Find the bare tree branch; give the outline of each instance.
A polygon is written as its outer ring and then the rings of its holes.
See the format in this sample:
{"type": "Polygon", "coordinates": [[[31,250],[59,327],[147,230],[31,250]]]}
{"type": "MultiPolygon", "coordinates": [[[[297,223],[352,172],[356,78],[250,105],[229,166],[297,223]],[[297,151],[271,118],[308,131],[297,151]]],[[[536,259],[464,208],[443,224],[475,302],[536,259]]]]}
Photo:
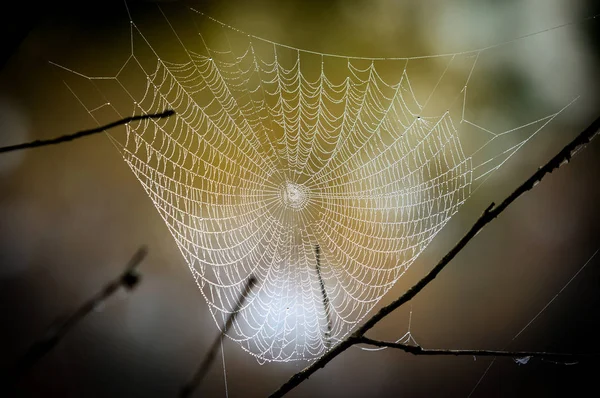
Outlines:
{"type": "Polygon", "coordinates": [[[491,350],[464,350],[442,349],[425,349],[417,345],[410,345],[399,343],[373,340],[364,336],[359,339],[359,343],[362,343],[378,347],[383,347],[399,349],[414,355],[441,356],[464,356],[487,357],[509,357],[515,359],[527,357],[550,360],[561,363],[568,363],[579,362],[587,360],[598,360],[600,353],[586,354],[561,353],[526,351],[513,351],[491,350]]]}
{"type": "Polygon", "coordinates": [[[319,369],[323,367],[337,356],[353,345],[360,343],[366,332],[376,325],[382,319],[413,298],[439,274],[448,264],[467,244],[486,225],[499,215],[520,196],[531,189],[541,181],[545,176],[569,161],[574,155],[594,138],[600,132],[600,116],[556,155],[516,189],[498,206],[493,203],[489,206],[466,234],[440,261],[429,273],[397,299],[383,308],[366,321],[362,326],[315,362],[293,376],[269,397],[281,397],[307,379],[319,369]]]}
{"type": "Polygon", "coordinates": [[[212,345],[198,369],[191,379],[180,391],[180,397],[190,397],[192,394],[200,384],[208,371],[216,355],[216,353],[227,331],[228,331],[246,299],[256,282],[255,276],[251,276],[248,280],[244,288],[239,297],[234,309],[228,317],[222,331],[212,345]]]}
{"type": "Polygon", "coordinates": [[[65,320],[59,323],[48,331],[46,336],[31,345],[25,354],[18,360],[14,368],[10,373],[10,384],[17,383],[21,377],[25,374],[40,360],[48,353],[83,319],[96,308],[98,308],[108,300],[119,288],[123,287],[128,290],[131,290],[138,284],[140,277],[136,270],[139,265],[147,254],[147,248],[143,245],[129,261],[123,273],[118,277],[106,284],[101,291],[100,291],[87,301],[65,320]]]}
{"type": "Polygon", "coordinates": [[[31,142],[8,146],[0,147],[0,153],[3,153],[20,150],[50,145],[54,145],[103,132],[109,129],[136,121],[147,119],[158,119],[170,117],[176,113],[172,110],[167,110],[161,113],[131,116],[90,130],[85,130],[72,134],[66,135],[51,139],[45,140],[36,140],[31,142]]]}

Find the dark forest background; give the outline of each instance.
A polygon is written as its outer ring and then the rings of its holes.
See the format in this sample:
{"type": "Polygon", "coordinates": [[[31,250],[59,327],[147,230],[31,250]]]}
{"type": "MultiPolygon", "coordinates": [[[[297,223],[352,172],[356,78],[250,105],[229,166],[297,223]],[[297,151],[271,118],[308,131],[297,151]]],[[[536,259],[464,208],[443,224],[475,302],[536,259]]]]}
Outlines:
{"type": "MultiPolygon", "coordinates": [[[[0,367],[8,368],[55,319],[70,312],[119,272],[141,243],[151,250],[141,269],[143,279],[137,291],[112,299],[104,309],[91,315],[20,383],[21,396],[101,397],[114,396],[147,397],[173,396],[196,368],[218,331],[177,247],[141,187],[107,139],[98,136],[59,146],[0,156],[0,367]]],[[[544,307],[600,245],[600,142],[596,139],[566,167],[555,172],[487,227],[413,303],[412,335],[427,348],[501,348],[544,307]]],[[[122,2],[103,1],[35,3],[22,1],[1,13],[0,102],[0,145],[56,136],[95,126],[46,61],[95,54],[95,60],[102,63],[102,53],[80,43],[110,40],[110,32],[122,30],[128,21],[122,2]]],[[[378,50],[395,54],[415,40],[427,44],[432,26],[419,25],[443,5],[438,1],[415,2],[265,1],[193,1],[197,8],[257,35],[319,51],[337,52],[378,50]],[[339,51],[329,34],[347,35],[339,51]],[[378,26],[376,21],[384,15],[390,16],[378,26]]],[[[352,348],[291,393],[290,397],[313,396],[351,397],[424,396],[468,396],[489,363],[489,359],[416,357],[390,350],[373,353],[352,348]]],[[[488,204],[503,197],[600,114],[598,98],[600,59],[600,20],[573,26],[585,55],[585,86],[575,109],[525,148],[499,174],[476,193],[380,304],[387,303],[417,281],[460,237],[488,204]]],[[[526,332],[508,346],[512,349],[569,352],[600,352],[600,257],[596,257],[526,332]]],[[[600,13],[597,1],[508,1],[504,14],[496,1],[480,1],[477,10],[497,13],[497,26],[508,25],[499,38],[478,23],[478,14],[463,16],[473,1],[445,2],[449,20],[472,21],[461,28],[472,41],[447,51],[469,49],[480,40],[494,43],[528,32],[600,13]],[[560,4],[543,19],[535,19],[551,4],[560,4]],[[511,22],[522,30],[510,35],[511,22]],[[577,10],[561,18],[562,9],[577,10]]],[[[597,389],[598,364],[563,366],[537,361],[522,366],[506,358],[497,361],[472,396],[587,396],[597,389]]],[[[229,396],[266,396],[305,364],[267,364],[262,366],[230,340],[224,343],[229,396]]],[[[374,330],[373,337],[394,340],[406,332],[409,307],[396,312],[374,330]]],[[[224,396],[223,369],[218,359],[197,396],[224,396]]],[[[132,1],[128,3],[141,15],[150,2],[132,1]]],[[[424,44],[427,52],[438,48],[424,44]]],[[[568,70],[563,78],[573,80],[568,70]]]]}

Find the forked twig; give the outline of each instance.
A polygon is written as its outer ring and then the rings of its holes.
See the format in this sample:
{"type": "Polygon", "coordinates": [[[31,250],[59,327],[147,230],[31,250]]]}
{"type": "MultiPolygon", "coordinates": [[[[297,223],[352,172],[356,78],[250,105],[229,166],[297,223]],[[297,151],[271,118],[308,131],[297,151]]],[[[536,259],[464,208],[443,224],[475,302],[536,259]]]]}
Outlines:
{"type": "Polygon", "coordinates": [[[139,282],[140,276],[137,272],[137,268],[147,254],[147,248],[143,245],[129,261],[123,273],[116,278],[105,285],[102,290],[97,293],[80,307],[70,316],[65,320],[52,327],[43,338],[32,344],[25,354],[18,360],[14,368],[9,372],[10,378],[9,383],[14,384],[48,353],[82,320],[93,311],[101,306],[121,287],[131,291],[139,282]]]}
{"type": "Polygon", "coordinates": [[[251,276],[248,280],[243,290],[240,295],[233,311],[229,315],[222,331],[212,345],[196,372],[190,380],[181,390],[179,396],[182,397],[189,397],[195,391],[202,381],[213,362],[219,347],[222,342],[223,338],[233,323],[242,306],[256,282],[255,276],[251,276]]]}
{"type": "Polygon", "coordinates": [[[565,353],[518,351],[490,350],[464,350],[442,349],[425,349],[417,345],[411,345],[393,342],[378,341],[362,336],[358,342],[378,347],[382,347],[399,349],[414,355],[437,356],[462,356],[485,357],[509,357],[515,359],[530,357],[534,357],[540,359],[545,359],[564,364],[589,360],[598,360],[600,353],[581,354],[565,353]]]}
{"type": "Polygon", "coordinates": [[[591,141],[600,131],[600,116],[549,161],[539,169],[497,206],[493,203],[489,206],[464,236],[440,261],[429,273],[393,302],[384,307],[370,318],[350,336],[343,340],[331,350],[307,367],[293,376],[270,396],[272,398],[281,397],[307,379],[319,369],[323,367],[333,359],[350,347],[361,342],[365,334],[369,330],[385,317],[398,308],[412,299],[440,273],[446,266],[467,244],[486,225],[499,215],[520,196],[531,189],[541,181],[545,176],[569,161],[573,155],[591,141]]]}
{"type": "Polygon", "coordinates": [[[66,135],[51,139],[45,140],[36,140],[31,142],[1,147],[0,148],[0,153],[3,153],[25,149],[58,144],[103,132],[109,129],[136,121],[147,119],[158,119],[170,117],[176,113],[172,110],[167,110],[160,113],[131,116],[93,129],[85,130],[72,134],[66,135]]]}

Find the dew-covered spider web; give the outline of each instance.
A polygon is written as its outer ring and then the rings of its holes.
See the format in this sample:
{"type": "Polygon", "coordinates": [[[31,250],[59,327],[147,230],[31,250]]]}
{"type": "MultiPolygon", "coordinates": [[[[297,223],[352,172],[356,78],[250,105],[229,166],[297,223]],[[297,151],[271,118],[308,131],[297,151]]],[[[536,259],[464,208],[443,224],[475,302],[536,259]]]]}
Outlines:
{"type": "Polygon", "coordinates": [[[261,361],[313,360],[349,334],[410,266],[478,186],[559,114],[561,110],[508,131],[493,131],[469,120],[465,115],[469,97],[469,85],[481,57],[493,47],[466,52],[423,57],[397,58],[353,57],[302,50],[250,35],[190,9],[190,16],[195,22],[193,32],[182,30],[163,14],[163,30],[145,31],[131,20],[130,54],[112,75],[94,76],[62,66],[92,89],[84,93],[67,84],[95,120],[174,109],[176,117],[129,124],[125,136],[115,133],[110,136],[166,223],[191,271],[218,327],[225,324],[251,274],[258,279],[226,335],[261,361]],[[433,65],[441,69],[435,78],[424,79],[421,72],[433,65]]]}

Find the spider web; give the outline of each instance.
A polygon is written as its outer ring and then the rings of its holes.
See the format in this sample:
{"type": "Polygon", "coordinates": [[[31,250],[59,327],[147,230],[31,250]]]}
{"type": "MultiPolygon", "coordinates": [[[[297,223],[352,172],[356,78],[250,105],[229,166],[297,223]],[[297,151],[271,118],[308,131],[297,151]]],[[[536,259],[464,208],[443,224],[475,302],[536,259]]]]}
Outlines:
{"type": "Polygon", "coordinates": [[[347,335],[398,280],[478,186],[563,110],[499,134],[465,119],[469,84],[480,55],[492,48],[429,57],[371,58],[325,54],[290,47],[248,34],[190,8],[193,17],[214,26],[211,35],[201,34],[197,25],[194,40],[184,44],[184,37],[164,14],[172,39],[164,49],[131,20],[131,53],[115,75],[93,77],[60,66],[91,84],[104,101],[95,107],[69,87],[96,121],[109,111],[121,115],[174,109],[178,116],[164,120],[147,120],[127,126],[125,139],[109,135],[154,204],[176,242],[191,271],[218,327],[229,317],[248,278],[253,275],[258,279],[227,334],[261,361],[315,360],[347,335]],[[441,63],[443,71],[437,80],[424,82],[422,90],[413,81],[423,63],[441,63]],[[450,97],[437,91],[450,80],[455,86],[450,97]]]}

